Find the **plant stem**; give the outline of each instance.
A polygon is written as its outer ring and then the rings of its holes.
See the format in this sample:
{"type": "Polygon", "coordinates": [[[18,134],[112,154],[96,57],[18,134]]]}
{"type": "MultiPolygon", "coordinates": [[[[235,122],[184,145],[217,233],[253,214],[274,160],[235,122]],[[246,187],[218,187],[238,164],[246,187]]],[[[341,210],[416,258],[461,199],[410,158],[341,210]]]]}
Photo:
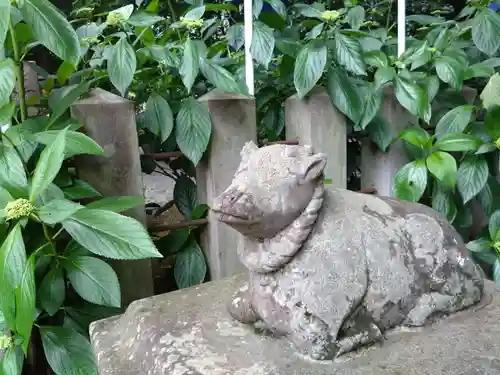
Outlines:
{"type": "Polygon", "coordinates": [[[20,107],[21,117],[22,122],[26,121],[27,115],[27,108],[25,95],[24,78],[23,64],[20,55],[19,47],[16,40],[15,35],[15,31],[11,20],[9,24],[9,32],[11,37],[14,59],[16,66],[16,73],[18,84],[18,95],[20,107]]]}
{"type": "MultiPolygon", "coordinates": [[[[175,22],[177,21],[177,17],[171,1],[172,0],[167,0],[168,7],[173,21],[175,22]]],[[[181,34],[179,30],[179,29],[176,29],[177,34],[180,41],[182,38],[181,34]]]]}

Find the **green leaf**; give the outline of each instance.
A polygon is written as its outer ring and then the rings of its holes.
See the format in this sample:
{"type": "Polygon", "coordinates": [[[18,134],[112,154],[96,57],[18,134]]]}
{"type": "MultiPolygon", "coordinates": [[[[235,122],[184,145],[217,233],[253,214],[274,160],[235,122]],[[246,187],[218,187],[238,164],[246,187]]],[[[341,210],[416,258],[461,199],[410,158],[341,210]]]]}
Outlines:
{"type": "Polygon", "coordinates": [[[429,134],[425,130],[418,126],[412,126],[407,128],[401,132],[399,138],[404,140],[411,144],[412,144],[418,147],[425,148],[430,138],[429,134]]]}
{"type": "MultiPolygon", "coordinates": [[[[92,139],[86,135],[80,132],[72,131],[68,130],[66,133],[64,154],[64,158],[69,158],[73,156],[82,154],[93,155],[104,155],[104,150],[92,139]]],[[[61,132],[60,130],[50,130],[34,134],[28,138],[45,145],[51,145],[56,139],[61,132]]]]}
{"type": "Polygon", "coordinates": [[[208,109],[205,103],[201,103],[192,99],[186,99],[181,104],[181,108],[176,119],[176,139],[180,150],[188,159],[192,161],[194,165],[198,164],[209,143],[211,132],[211,121],[208,109]]]}
{"type": "Polygon", "coordinates": [[[334,105],[355,123],[357,123],[362,112],[362,101],[356,88],[347,75],[344,70],[337,68],[330,68],[328,71],[328,80],[327,87],[328,93],[334,105]]]}
{"type": "Polygon", "coordinates": [[[468,250],[476,253],[477,252],[483,252],[487,251],[491,249],[491,243],[490,239],[486,238],[483,237],[473,241],[467,242],[466,246],[468,250]]]}
{"type": "Polygon", "coordinates": [[[475,154],[483,154],[492,152],[496,150],[497,149],[494,143],[484,143],[476,150],[475,154]]]}
{"type": "Polygon", "coordinates": [[[231,26],[230,26],[227,32],[226,38],[227,38],[229,46],[231,46],[235,51],[239,51],[244,45],[244,25],[242,24],[235,24],[231,26]]]}
{"type": "Polygon", "coordinates": [[[0,45],[2,45],[3,47],[6,38],[9,24],[10,20],[11,6],[11,4],[9,0],[1,0],[0,3],[0,45]]]}
{"type": "Polygon", "coordinates": [[[294,7],[300,14],[306,17],[311,18],[316,18],[322,21],[323,21],[322,12],[317,9],[309,5],[305,4],[295,4],[294,7]]]}
{"type": "Polygon", "coordinates": [[[473,105],[463,105],[452,109],[449,111],[441,118],[436,126],[435,132],[437,139],[439,139],[447,134],[452,133],[462,133],[465,129],[471,120],[473,109],[473,105]]]}
{"type": "Polygon", "coordinates": [[[64,275],[63,270],[60,266],[56,268],[53,268],[46,274],[41,283],[39,291],[39,298],[42,308],[51,316],[55,315],[63,305],[66,296],[64,275]]]}
{"type": "Polygon", "coordinates": [[[441,24],[445,20],[441,17],[429,16],[431,15],[414,14],[416,15],[411,15],[406,17],[406,21],[415,22],[423,26],[436,23],[441,24]]]}
{"type": "Polygon", "coordinates": [[[472,65],[465,70],[464,76],[464,80],[468,80],[473,78],[482,77],[488,77],[492,76],[495,72],[493,68],[492,69],[489,65],[482,63],[478,63],[473,65],[472,65]]]}
{"type": "Polygon", "coordinates": [[[270,4],[273,9],[284,19],[286,19],[287,14],[287,10],[285,4],[280,0],[264,0],[269,4],[270,4]]]}
{"type": "Polygon", "coordinates": [[[362,75],[366,75],[366,67],[363,58],[362,48],[358,40],[354,38],[344,34],[340,32],[336,32],[335,37],[335,49],[334,49],[337,62],[344,67],[349,71],[355,74],[362,75]]]}
{"type": "Polygon", "coordinates": [[[5,124],[11,124],[12,122],[12,118],[14,115],[16,108],[16,103],[15,101],[11,101],[6,104],[0,107],[0,123],[5,124]]]}
{"type": "Polygon", "coordinates": [[[177,253],[175,262],[174,275],[178,288],[185,288],[202,283],[206,275],[207,268],[203,253],[195,239],[192,237],[183,250],[177,253]]]}
{"type": "Polygon", "coordinates": [[[327,49],[326,45],[319,45],[313,42],[311,42],[302,48],[295,62],[294,75],[294,84],[299,98],[303,98],[316,84],[323,74],[327,58],[327,49]]]}
{"type": "Polygon", "coordinates": [[[253,26],[252,41],[251,45],[250,50],[252,57],[266,69],[268,69],[268,66],[271,61],[274,48],[275,44],[275,39],[273,34],[273,30],[268,26],[260,21],[256,21],[253,26]]]}
{"type": "Polygon", "coordinates": [[[390,82],[395,78],[396,74],[396,70],[392,67],[380,67],[382,68],[378,68],[376,72],[374,77],[375,81],[375,85],[376,87],[380,87],[384,85],[386,83],[390,82]]]}
{"type": "Polygon", "coordinates": [[[205,12],[205,6],[203,5],[194,8],[188,11],[184,16],[185,19],[190,20],[198,20],[202,18],[205,12]]]}
{"type": "Polygon", "coordinates": [[[63,221],[68,218],[72,215],[77,211],[85,207],[81,205],[65,199],[54,199],[38,209],[37,213],[41,221],[47,224],[52,225],[63,221]]]}
{"type": "Polygon", "coordinates": [[[437,75],[443,82],[447,83],[452,87],[458,90],[462,88],[464,77],[464,68],[461,63],[457,60],[449,56],[443,56],[435,60],[435,66],[437,75]]]}
{"type": "Polygon", "coordinates": [[[364,54],[364,57],[365,63],[371,66],[379,68],[386,68],[390,65],[389,64],[387,57],[383,52],[379,51],[372,51],[364,54]]]}
{"type": "Polygon", "coordinates": [[[486,113],[484,119],[484,130],[488,136],[492,138],[493,142],[500,138],[500,106],[495,106],[490,107],[486,113]]]}
{"type": "Polygon", "coordinates": [[[483,211],[486,216],[490,216],[495,210],[500,209],[500,201],[496,198],[500,196],[500,185],[498,181],[493,176],[489,176],[487,182],[479,193],[476,197],[476,199],[483,211]]]}
{"type": "Polygon", "coordinates": [[[365,19],[365,11],[363,7],[359,5],[349,9],[346,19],[349,24],[353,29],[358,30],[359,30],[365,19]]]}
{"type": "Polygon", "coordinates": [[[430,172],[441,182],[447,187],[452,188],[455,186],[457,177],[457,167],[456,162],[454,157],[449,154],[445,152],[438,151],[431,154],[426,160],[427,167],[430,172]]]}
{"type": "Polygon", "coordinates": [[[466,203],[476,196],[484,187],[487,181],[489,173],[488,165],[484,156],[478,155],[468,155],[460,164],[457,174],[457,186],[463,200],[464,204],[466,203]]]}
{"type": "Polygon", "coordinates": [[[133,48],[125,38],[121,38],[112,48],[111,53],[107,62],[107,70],[109,78],[114,87],[119,91],[122,96],[124,96],[133,79],[137,66],[137,62],[135,52],[133,48]]]}
{"type": "Polygon", "coordinates": [[[23,367],[24,359],[24,354],[21,347],[17,346],[11,346],[6,350],[0,363],[0,374],[5,375],[21,375],[23,367]]]}
{"type": "Polygon", "coordinates": [[[487,84],[484,88],[480,95],[480,99],[482,100],[483,106],[487,110],[494,106],[500,106],[500,73],[496,73],[492,76],[491,76],[487,84]]]}
{"type": "Polygon", "coordinates": [[[18,0],[17,4],[25,22],[30,26],[32,32],[43,45],[62,60],[67,61],[76,67],[80,59],[80,45],[78,37],[72,26],[61,12],[48,0],[18,0]]]}
{"type": "Polygon", "coordinates": [[[62,86],[64,85],[70,76],[74,73],[75,69],[75,68],[70,62],[64,61],[59,67],[56,74],[58,82],[62,86]]]}
{"type": "Polygon", "coordinates": [[[378,112],[382,103],[383,98],[383,94],[381,90],[373,89],[367,91],[363,103],[363,112],[360,120],[359,125],[361,129],[365,129],[368,124],[372,121],[378,112]]]}
{"type": "Polygon", "coordinates": [[[21,282],[26,263],[26,252],[21,232],[21,224],[18,222],[10,232],[0,247],[0,282],[7,291],[12,291],[17,288],[21,282]]]}
{"type": "Polygon", "coordinates": [[[457,215],[457,208],[454,199],[453,190],[446,189],[437,182],[435,181],[432,196],[432,208],[446,217],[449,222],[452,223],[457,215]]]}
{"type": "Polygon", "coordinates": [[[90,203],[86,205],[86,208],[94,209],[98,209],[111,211],[119,213],[132,209],[140,205],[144,205],[145,203],[144,197],[134,196],[121,196],[119,197],[107,197],[90,203]]]}
{"type": "Polygon", "coordinates": [[[27,353],[27,348],[29,344],[32,327],[35,320],[36,306],[36,291],[34,270],[36,255],[34,252],[30,257],[26,263],[20,283],[15,291],[16,307],[16,332],[24,338],[22,346],[24,352],[27,353]]]}
{"type": "Polygon", "coordinates": [[[393,135],[390,124],[382,117],[377,115],[372,121],[366,128],[366,130],[369,135],[371,140],[376,143],[381,151],[386,152],[387,148],[391,143],[393,139],[393,135]]]}
{"type": "Polygon", "coordinates": [[[500,16],[495,12],[491,11],[488,9],[484,9],[474,16],[472,23],[472,38],[477,48],[481,51],[488,55],[493,56],[500,46],[500,40],[497,35],[500,35],[500,16]]]}
{"type": "Polygon", "coordinates": [[[151,132],[156,135],[161,135],[161,142],[163,143],[170,135],[173,129],[174,121],[174,117],[171,109],[167,101],[163,97],[156,93],[152,93],[146,103],[145,115],[146,117],[146,125],[151,132]]]}
{"type": "Polygon", "coordinates": [[[234,93],[247,95],[246,86],[239,84],[229,71],[222,67],[212,62],[205,59],[201,59],[200,64],[200,68],[202,73],[205,77],[209,81],[218,89],[224,92],[229,93],[234,93]]]}
{"type": "Polygon", "coordinates": [[[428,101],[426,93],[417,85],[404,78],[398,76],[395,79],[395,95],[401,105],[414,115],[425,119],[425,114],[428,105],[428,101]]]}
{"type": "Polygon", "coordinates": [[[55,100],[55,105],[52,106],[52,115],[49,119],[47,129],[53,126],[56,122],[76,100],[81,96],[89,91],[90,85],[97,80],[91,80],[89,81],[85,81],[78,84],[65,87],[62,95],[55,100]]]}
{"type": "Polygon", "coordinates": [[[430,76],[425,79],[426,84],[425,88],[428,98],[428,99],[431,103],[434,99],[439,90],[440,84],[439,78],[436,76],[430,76]]]}
{"type": "Polygon", "coordinates": [[[120,307],[121,303],[120,287],[117,275],[111,267],[103,261],[94,257],[88,256],[76,256],[69,259],[63,264],[71,283],[76,292],[85,300],[94,304],[115,307],[120,307]]]}
{"type": "Polygon", "coordinates": [[[500,210],[497,210],[490,216],[488,225],[490,236],[490,237],[494,242],[498,241],[500,236],[498,236],[500,233],[499,234],[500,222],[500,210]]]}
{"type": "Polygon", "coordinates": [[[191,219],[193,210],[199,205],[199,201],[198,201],[196,184],[189,178],[182,175],[177,181],[174,188],[174,200],[176,205],[178,209],[183,215],[187,220],[191,219]]]}
{"type": "Polygon", "coordinates": [[[81,209],[73,214],[71,217],[62,222],[64,228],[78,243],[94,253],[100,255],[113,259],[140,259],[152,257],[161,257],[143,226],[136,220],[110,211],[90,209],[81,209]]]}
{"type": "Polygon", "coordinates": [[[0,106],[3,106],[10,102],[11,95],[15,87],[16,80],[15,65],[12,59],[8,58],[0,62],[0,106]]]}
{"type": "Polygon", "coordinates": [[[78,200],[82,199],[99,197],[102,195],[86,182],[81,180],[75,180],[72,186],[63,188],[63,191],[65,196],[69,199],[74,200],[78,200]]]}
{"type": "Polygon", "coordinates": [[[407,164],[401,168],[395,176],[394,185],[394,191],[393,193],[396,198],[414,202],[418,202],[423,194],[427,185],[427,169],[424,160],[417,160],[407,164]]]}
{"type": "Polygon", "coordinates": [[[36,166],[33,177],[29,197],[32,202],[50,185],[58,173],[62,165],[64,158],[64,152],[66,145],[66,139],[67,131],[65,130],[59,132],[59,133],[51,144],[45,147],[41,154],[36,166]]]}
{"type": "Polygon", "coordinates": [[[206,213],[210,209],[208,205],[204,204],[200,204],[197,206],[192,210],[191,219],[195,220],[200,219],[204,217],[206,213]]]}
{"type": "Polygon", "coordinates": [[[459,151],[473,151],[477,149],[483,142],[481,138],[472,135],[459,133],[454,133],[450,134],[446,134],[434,144],[434,147],[442,151],[454,152],[459,151]]]}
{"type": "Polygon", "coordinates": [[[174,230],[168,232],[167,236],[161,238],[157,243],[158,248],[162,254],[174,254],[181,250],[184,245],[187,241],[190,235],[190,228],[181,228],[174,230]]]}
{"type": "Polygon", "coordinates": [[[431,54],[430,48],[427,41],[425,41],[408,59],[407,61],[412,63],[411,64],[411,69],[412,71],[421,67],[427,64],[432,58],[432,52],[431,54]]]}
{"type": "Polygon", "coordinates": [[[147,13],[149,12],[140,11],[131,15],[129,19],[126,22],[126,23],[135,27],[149,27],[165,19],[164,17],[153,14],[147,13]]]}
{"type": "Polygon", "coordinates": [[[198,75],[200,67],[199,68],[200,61],[199,63],[200,58],[207,55],[207,51],[206,47],[202,41],[192,40],[189,37],[184,44],[184,48],[182,62],[179,73],[181,74],[182,80],[183,83],[190,93],[195,80],[198,75]]]}
{"type": "Polygon", "coordinates": [[[40,329],[42,343],[47,360],[50,366],[56,375],[98,375],[97,364],[90,343],[84,336],[72,329],[52,326],[41,326],[40,329]]]}
{"type": "Polygon", "coordinates": [[[23,162],[14,148],[0,147],[0,182],[1,186],[7,189],[12,195],[16,195],[18,197],[25,197],[28,182],[23,164],[23,162]]]}
{"type": "Polygon", "coordinates": [[[500,284],[500,259],[497,258],[493,266],[493,280],[496,282],[494,283],[500,284]]]}

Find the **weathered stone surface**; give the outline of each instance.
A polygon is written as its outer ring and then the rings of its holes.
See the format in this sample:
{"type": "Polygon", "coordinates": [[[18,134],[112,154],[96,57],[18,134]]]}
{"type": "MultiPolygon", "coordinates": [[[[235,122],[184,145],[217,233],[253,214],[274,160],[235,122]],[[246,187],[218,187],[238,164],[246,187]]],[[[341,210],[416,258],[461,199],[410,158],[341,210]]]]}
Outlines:
{"type": "Polygon", "coordinates": [[[250,141],[242,150],[241,163],[230,186],[212,203],[212,211],[224,222],[245,236],[246,246],[238,255],[250,272],[250,284],[236,293],[229,307],[230,314],[241,323],[258,324],[278,335],[287,336],[299,352],[315,359],[330,359],[381,339],[385,331],[398,326],[422,326],[436,318],[472,306],[481,299],[484,284],[481,271],[470,258],[461,237],[447,220],[435,211],[423,205],[357,193],[324,185],[322,180],[327,158],[323,153],[314,153],[310,146],[273,145],[260,149],[250,141]]]}
{"type": "Polygon", "coordinates": [[[381,346],[377,345],[341,356],[333,361],[312,361],[298,354],[287,340],[277,339],[256,333],[251,327],[234,321],[227,312],[226,303],[234,291],[245,283],[247,276],[241,275],[229,279],[205,284],[201,286],[149,298],[132,303],[125,315],[96,322],[91,325],[91,340],[99,362],[99,375],[348,375],[500,375],[500,289],[491,282],[486,282],[484,299],[474,308],[454,314],[431,325],[419,328],[401,329],[389,332],[381,346]]]}

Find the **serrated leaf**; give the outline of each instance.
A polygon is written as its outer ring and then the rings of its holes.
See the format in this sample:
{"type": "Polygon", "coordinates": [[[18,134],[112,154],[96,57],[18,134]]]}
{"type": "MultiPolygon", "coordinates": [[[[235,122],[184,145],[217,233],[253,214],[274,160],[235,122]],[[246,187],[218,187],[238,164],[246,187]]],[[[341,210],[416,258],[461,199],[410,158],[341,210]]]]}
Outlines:
{"type": "Polygon", "coordinates": [[[37,214],[41,221],[47,224],[52,225],[61,222],[66,219],[72,215],[77,211],[85,207],[84,206],[65,199],[54,199],[49,202],[37,210],[37,214]]]}
{"type": "Polygon", "coordinates": [[[84,336],[72,329],[52,326],[40,326],[40,332],[45,355],[49,364],[56,375],[98,375],[97,365],[90,343],[84,336]]]}
{"type": "Polygon", "coordinates": [[[94,209],[98,209],[111,211],[119,213],[132,209],[140,205],[144,205],[145,203],[144,197],[134,196],[121,196],[119,197],[107,197],[90,203],[85,206],[87,208],[94,209]]]}
{"type": "Polygon", "coordinates": [[[88,256],[73,256],[63,263],[69,279],[76,292],[85,300],[94,304],[115,307],[120,307],[121,303],[120,287],[117,275],[111,267],[103,261],[94,257],[88,256]]]}
{"type": "Polygon", "coordinates": [[[176,260],[174,270],[174,275],[178,288],[185,288],[202,283],[206,275],[207,268],[203,253],[195,239],[191,238],[189,242],[176,256],[176,260]]]}
{"type": "Polygon", "coordinates": [[[188,221],[191,219],[193,210],[199,205],[199,201],[198,201],[196,184],[192,180],[187,177],[181,176],[176,182],[174,189],[174,200],[176,205],[178,209],[188,221]]]}
{"type": "Polygon", "coordinates": [[[479,193],[476,197],[476,199],[483,211],[486,216],[490,216],[493,212],[500,208],[500,201],[496,198],[500,196],[500,184],[493,176],[489,176],[487,182],[479,193]]]}
{"type": "Polygon", "coordinates": [[[464,74],[464,68],[461,63],[457,60],[451,57],[447,56],[443,56],[435,60],[435,66],[437,75],[443,82],[447,83],[452,87],[458,90],[463,86],[464,74]]]}
{"type": "Polygon", "coordinates": [[[359,30],[365,19],[365,11],[363,7],[359,5],[349,9],[346,19],[349,24],[353,29],[358,30],[359,30]]]}
{"type": "Polygon", "coordinates": [[[330,68],[328,71],[328,78],[327,87],[328,93],[334,105],[343,113],[347,116],[356,124],[359,120],[362,108],[362,104],[360,96],[354,84],[350,80],[347,74],[343,70],[336,68],[330,68]]]}
{"type": "Polygon", "coordinates": [[[457,186],[463,200],[464,204],[471,200],[474,197],[483,189],[487,181],[489,173],[488,165],[486,159],[480,155],[469,155],[461,162],[457,172],[457,186]]]}
{"type": "Polygon", "coordinates": [[[428,101],[426,93],[417,85],[411,82],[404,78],[400,77],[396,77],[394,83],[395,81],[395,95],[401,105],[405,108],[412,114],[425,119],[425,114],[428,105],[428,101]]]}
{"type": "Polygon", "coordinates": [[[396,76],[396,70],[392,67],[380,67],[382,68],[378,68],[375,74],[374,78],[376,87],[381,87],[385,84],[392,81],[396,76]]]}
{"type": "Polygon", "coordinates": [[[137,66],[137,61],[135,51],[125,38],[121,38],[112,48],[112,50],[107,62],[107,70],[109,78],[114,87],[118,90],[121,95],[124,96],[129,87],[132,82],[137,66]]]}
{"type": "Polygon", "coordinates": [[[315,42],[311,42],[303,47],[296,59],[294,71],[294,84],[299,98],[303,98],[316,84],[323,74],[327,58],[327,49],[325,45],[319,45],[315,42]]]}
{"type": "Polygon", "coordinates": [[[205,103],[201,103],[191,99],[186,99],[181,104],[181,108],[176,119],[176,138],[179,148],[184,155],[196,165],[198,164],[208,145],[210,139],[212,126],[208,109],[205,103]]]}
{"type": "Polygon", "coordinates": [[[436,126],[435,133],[438,140],[446,134],[455,133],[462,133],[465,129],[471,120],[473,109],[473,105],[463,105],[452,109],[449,111],[441,118],[436,126]]]}
{"type": "Polygon", "coordinates": [[[202,41],[194,40],[188,38],[184,44],[184,49],[183,54],[182,61],[179,73],[181,74],[182,81],[189,93],[190,92],[195,80],[199,73],[199,61],[201,57],[205,57],[207,54],[207,49],[205,45],[202,41]]]}
{"type": "Polygon", "coordinates": [[[483,106],[485,109],[489,110],[489,108],[496,106],[500,106],[500,73],[496,73],[492,76],[491,76],[487,84],[484,88],[480,95],[480,99],[482,100],[483,106]]]}
{"type": "Polygon", "coordinates": [[[431,154],[426,160],[427,167],[430,172],[442,183],[447,187],[452,188],[455,186],[457,177],[457,167],[456,162],[454,157],[449,154],[445,152],[438,151],[431,154]]]}
{"type": "Polygon", "coordinates": [[[362,48],[358,40],[354,38],[344,34],[338,31],[335,35],[335,49],[334,49],[336,58],[339,64],[343,66],[348,70],[355,74],[362,75],[366,75],[366,68],[365,63],[363,59],[363,55],[362,48]]]}
{"type": "Polygon", "coordinates": [[[30,339],[31,331],[35,320],[36,306],[36,291],[34,270],[36,254],[34,252],[26,262],[20,284],[15,290],[16,308],[16,332],[24,338],[22,345],[23,350],[26,354],[30,339]]]}
{"type": "Polygon", "coordinates": [[[367,91],[363,103],[363,112],[361,118],[359,122],[359,126],[363,129],[372,121],[378,112],[382,103],[383,99],[383,94],[381,90],[373,89],[367,91]]]}
{"type": "Polygon", "coordinates": [[[371,66],[379,68],[385,68],[389,66],[389,63],[387,57],[383,52],[379,51],[372,51],[364,54],[364,57],[365,63],[371,66]]]}
{"type": "MultiPolygon", "coordinates": [[[[104,155],[104,150],[92,139],[86,135],[80,132],[72,131],[68,130],[66,133],[65,143],[64,158],[69,158],[74,156],[83,154],[92,155],[104,155]]],[[[62,131],[59,130],[50,130],[34,134],[28,138],[45,145],[51,145],[62,131]]]]}
{"type": "Polygon", "coordinates": [[[446,217],[449,222],[452,223],[457,215],[457,208],[454,199],[453,190],[446,189],[441,186],[437,181],[434,184],[432,196],[432,208],[446,217]]]}
{"type": "Polygon", "coordinates": [[[235,93],[245,95],[249,94],[248,93],[245,86],[236,81],[236,80],[230,72],[224,68],[214,63],[203,58],[200,62],[200,68],[202,73],[205,77],[210,82],[218,89],[224,92],[229,93],[235,93]]]}
{"type": "Polygon", "coordinates": [[[15,65],[13,60],[9,58],[0,61],[0,106],[3,106],[10,102],[12,93],[15,87],[16,82],[15,65]]]}
{"type": "Polygon", "coordinates": [[[494,242],[500,240],[500,234],[499,230],[500,226],[500,210],[497,210],[490,216],[488,225],[490,237],[494,242]]]}
{"type": "Polygon", "coordinates": [[[394,185],[394,191],[393,193],[396,198],[414,202],[418,202],[423,194],[427,185],[427,169],[424,160],[417,160],[407,164],[401,168],[395,176],[394,185]]]}
{"type": "Polygon", "coordinates": [[[488,55],[493,56],[500,46],[500,40],[497,35],[500,35],[500,16],[495,12],[493,12],[488,9],[484,9],[474,16],[472,23],[472,39],[478,49],[488,55]]]}
{"type": "Polygon", "coordinates": [[[231,26],[230,26],[227,32],[226,38],[227,38],[229,46],[230,46],[236,51],[238,51],[243,47],[244,43],[244,25],[242,24],[235,24],[231,26]]]}
{"type": "Polygon", "coordinates": [[[66,296],[64,274],[61,266],[56,268],[53,268],[46,274],[41,283],[39,291],[39,298],[42,308],[51,316],[55,315],[63,305],[66,296]]]}
{"type": "Polygon", "coordinates": [[[250,49],[250,52],[253,58],[266,69],[267,69],[270,62],[271,61],[275,43],[275,39],[273,34],[273,30],[268,26],[262,22],[256,21],[253,27],[252,41],[250,49]]]}
{"type": "Polygon", "coordinates": [[[78,243],[94,253],[100,255],[113,259],[140,259],[152,257],[161,257],[143,226],[136,220],[110,211],[90,209],[81,209],[62,222],[64,228],[78,243]]]}
{"type": "Polygon", "coordinates": [[[160,135],[161,142],[164,142],[170,135],[173,129],[174,121],[174,117],[171,109],[167,101],[163,97],[156,93],[151,94],[146,103],[145,115],[146,117],[146,125],[151,132],[156,135],[160,135]]]}

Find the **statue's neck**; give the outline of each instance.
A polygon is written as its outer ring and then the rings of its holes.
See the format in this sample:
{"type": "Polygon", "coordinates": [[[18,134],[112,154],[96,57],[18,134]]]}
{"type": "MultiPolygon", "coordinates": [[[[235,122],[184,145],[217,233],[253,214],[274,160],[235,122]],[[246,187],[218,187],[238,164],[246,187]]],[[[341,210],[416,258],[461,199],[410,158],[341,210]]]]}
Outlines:
{"type": "Polygon", "coordinates": [[[324,185],[322,179],[320,183],[316,188],[310,203],[297,219],[282,231],[272,238],[264,239],[260,241],[256,239],[246,239],[245,245],[242,253],[240,253],[240,259],[245,266],[252,272],[259,273],[267,273],[275,271],[279,269],[289,262],[303,245],[314,227],[323,203],[324,197],[324,185]]]}

